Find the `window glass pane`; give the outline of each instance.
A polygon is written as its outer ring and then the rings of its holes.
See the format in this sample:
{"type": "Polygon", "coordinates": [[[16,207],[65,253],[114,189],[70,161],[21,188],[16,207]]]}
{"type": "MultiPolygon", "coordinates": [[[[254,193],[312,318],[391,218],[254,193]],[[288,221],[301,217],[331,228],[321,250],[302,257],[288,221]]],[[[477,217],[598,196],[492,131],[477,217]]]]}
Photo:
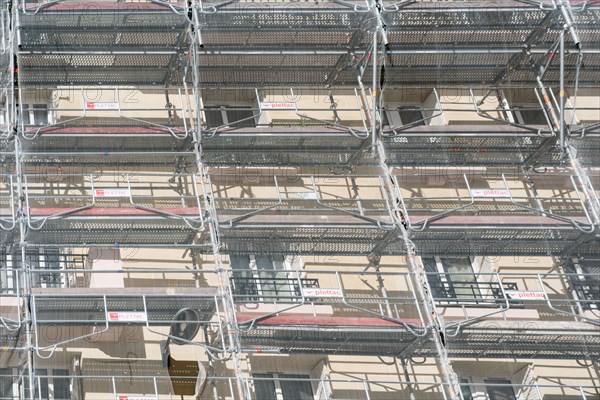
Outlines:
{"type": "MultiPolygon", "coordinates": [[[[543,112],[540,108],[539,110],[533,109],[521,109],[520,112],[524,124],[533,125],[547,125],[547,121],[543,112]]],[[[527,107],[523,106],[525,108],[527,107]]]]}
{"type": "Polygon", "coordinates": [[[391,118],[388,117],[388,112],[386,109],[382,109],[380,114],[381,116],[381,122],[382,126],[389,126],[390,124],[389,122],[391,118]]]}
{"type": "Polygon", "coordinates": [[[250,260],[249,256],[230,255],[230,262],[233,272],[232,277],[234,295],[251,296],[256,296],[258,292],[254,278],[250,269],[250,260]]]}
{"type": "Polygon", "coordinates": [[[436,262],[434,258],[422,258],[422,260],[427,277],[434,299],[441,299],[451,297],[455,296],[450,296],[447,289],[444,285],[441,279],[437,266],[436,262]]]}
{"type": "Polygon", "coordinates": [[[517,400],[513,389],[511,386],[504,386],[507,385],[511,385],[511,381],[502,379],[487,379],[483,381],[486,384],[486,390],[490,400],[517,400]],[[488,385],[502,385],[500,386],[487,386],[488,385]]]}
{"type": "Polygon", "coordinates": [[[402,124],[405,125],[414,123],[414,125],[419,126],[425,125],[425,121],[422,121],[423,117],[422,111],[418,107],[410,106],[400,107],[398,110],[402,124]]]}
{"type": "Polygon", "coordinates": [[[287,273],[283,271],[275,269],[277,261],[282,268],[283,266],[283,258],[276,260],[275,258],[267,256],[256,257],[256,261],[261,287],[261,293],[265,301],[269,301],[282,300],[290,297],[291,293],[290,281],[287,277],[287,273]]]}
{"type": "Polygon", "coordinates": [[[34,124],[37,125],[46,125],[48,122],[48,112],[47,108],[48,108],[46,104],[34,104],[34,124]]]}
{"type": "Polygon", "coordinates": [[[595,309],[600,308],[600,262],[597,260],[582,260],[577,263],[578,268],[573,264],[568,264],[567,267],[568,278],[577,295],[578,299],[581,300],[580,306],[585,310],[595,309]]]}
{"type": "Polygon", "coordinates": [[[8,368],[0,368],[0,399],[5,400],[9,399],[12,400],[13,398],[13,383],[12,370],[8,368]]]}
{"type": "Polygon", "coordinates": [[[279,380],[284,400],[313,400],[314,396],[312,390],[312,386],[309,380],[311,378],[307,375],[297,375],[279,374],[280,379],[279,380]],[[285,380],[287,379],[294,379],[292,380],[285,380]]]}
{"type": "Polygon", "coordinates": [[[254,374],[252,378],[260,378],[255,380],[254,379],[255,399],[258,400],[277,400],[276,392],[272,374],[254,374]]]}
{"type": "Polygon", "coordinates": [[[70,380],[67,376],[69,375],[69,371],[65,369],[54,369],[53,372],[53,382],[54,396],[54,400],[71,400],[70,389],[70,380]]]}
{"type": "Polygon", "coordinates": [[[218,127],[224,125],[221,107],[219,106],[206,106],[204,111],[206,122],[206,127],[213,128],[218,127]]]}
{"type": "Polygon", "coordinates": [[[27,104],[23,104],[22,106],[21,113],[21,117],[24,124],[27,125],[31,124],[30,115],[29,105],[27,104]]]}
{"type": "Polygon", "coordinates": [[[463,400],[473,400],[473,397],[469,381],[466,379],[459,379],[459,381],[461,385],[460,387],[463,398],[463,400]]]}
{"type": "Polygon", "coordinates": [[[256,125],[255,119],[250,117],[254,116],[253,110],[249,107],[233,106],[227,109],[227,114],[228,124],[233,127],[255,127],[256,125]],[[237,122],[247,118],[251,119],[249,119],[241,122],[237,122]]]}
{"type": "Polygon", "coordinates": [[[449,279],[456,297],[463,298],[480,298],[480,292],[471,262],[469,258],[442,258],[441,260],[445,271],[449,273],[449,279]]]}
{"type": "MultiPolygon", "coordinates": [[[[48,385],[47,370],[43,369],[34,369],[34,375],[35,399],[44,400],[48,399],[48,385]]],[[[26,399],[29,395],[29,377],[26,375],[24,375],[22,383],[24,388],[23,392],[24,392],[26,399]]]]}
{"type": "Polygon", "coordinates": [[[0,294],[10,294],[15,293],[16,287],[16,274],[14,270],[18,267],[15,265],[13,256],[4,251],[0,253],[0,294]]]}

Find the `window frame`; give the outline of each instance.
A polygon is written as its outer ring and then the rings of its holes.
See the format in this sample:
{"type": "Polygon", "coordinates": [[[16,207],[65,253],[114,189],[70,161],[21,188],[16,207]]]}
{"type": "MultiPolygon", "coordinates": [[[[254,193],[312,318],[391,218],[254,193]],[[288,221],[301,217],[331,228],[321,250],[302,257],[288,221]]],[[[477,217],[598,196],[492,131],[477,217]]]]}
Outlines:
{"type": "MultiPolygon", "coordinates": [[[[277,260],[273,258],[279,255],[268,255],[260,256],[251,254],[246,256],[248,257],[248,263],[245,269],[232,269],[235,278],[235,272],[241,273],[242,277],[244,273],[248,274],[247,278],[251,279],[256,284],[249,284],[255,293],[250,294],[242,292],[238,294],[244,302],[251,303],[255,302],[266,303],[289,301],[293,301],[296,287],[289,276],[290,272],[298,271],[293,269],[294,263],[299,261],[299,265],[304,265],[299,255],[290,255],[282,256],[284,260],[277,260]],[[288,279],[281,284],[275,283],[278,288],[282,286],[281,292],[284,294],[280,298],[270,295],[265,299],[264,291],[273,291],[273,289],[267,289],[263,287],[263,280],[268,278],[268,273],[272,273],[273,277],[279,278],[288,279]],[[273,267],[272,269],[259,268],[259,257],[272,257],[270,261],[273,267]],[[248,296],[248,300],[244,299],[244,296],[248,296]]],[[[299,274],[300,279],[304,277],[306,273],[303,269],[299,274]]]]}
{"type": "MultiPolygon", "coordinates": [[[[33,397],[37,400],[70,400],[73,398],[72,382],[72,378],[69,373],[69,368],[56,368],[48,366],[41,368],[35,370],[35,389],[37,396],[33,397]],[[55,396],[55,375],[61,377],[57,379],[64,379],[67,381],[69,398],[67,399],[61,398],[57,399],[55,396]],[[67,371],[67,378],[63,378],[63,374],[57,373],[59,371],[67,371]],[[41,390],[43,388],[38,384],[43,381],[45,386],[45,391],[41,390]],[[47,397],[42,397],[42,394],[47,394],[47,397]],[[40,375],[41,370],[46,372],[40,375]]],[[[17,391],[12,394],[17,393],[24,398],[25,393],[28,389],[26,385],[28,377],[25,375],[14,380],[15,384],[17,384],[17,391]]]]}
{"type": "MultiPolygon", "coordinates": [[[[259,375],[271,375],[272,380],[275,392],[275,400],[290,400],[285,398],[283,394],[284,392],[281,383],[282,380],[285,381],[285,377],[291,375],[306,377],[308,385],[306,386],[310,388],[311,398],[315,399],[316,394],[311,380],[311,375],[308,373],[291,373],[279,371],[280,372],[257,372],[256,374],[252,374],[253,378],[259,375]]],[[[267,379],[260,379],[263,380],[267,379]]]]}
{"type": "Polygon", "coordinates": [[[253,126],[251,127],[234,125],[233,127],[239,127],[254,128],[259,125],[258,121],[259,117],[254,114],[254,110],[256,107],[256,105],[251,103],[229,103],[225,104],[207,104],[203,105],[203,109],[202,113],[204,118],[204,123],[208,129],[218,128],[220,126],[208,126],[207,121],[206,115],[206,111],[214,111],[212,112],[220,111],[221,115],[221,119],[223,123],[220,127],[226,128],[230,128],[230,124],[237,121],[230,121],[230,116],[228,112],[232,109],[248,109],[251,113],[254,118],[252,119],[248,119],[244,122],[247,123],[253,121],[253,126]]]}
{"type": "MultiPolygon", "coordinates": [[[[571,258],[566,271],[569,274],[578,274],[575,276],[571,275],[567,275],[567,279],[569,286],[573,286],[574,280],[585,285],[589,283],[591,287],[595,282],[591,281],[584,268],[587,268],[585,259],[571,258]]],[[[600,308],[600,298],[597,303],[589,302],[589,299],[584,298],[582,299],[580,295],[580,291],[576,288],[572,288],[572,294],[577,302],[578,307],[581,313],[588,311],[593,311],[597,312],[600,308]]],[[[599,261],[595,259],[591,259],[594,261],[599,261]]],[[[600,280],[598,283],[600,287],[600,280]]]]}
{"type": "Polygon", "coordinates": [[[519,103],[511,106],[512,113],[514,118],[518,124],[523,125],[530,126],[528,125],[534,126],[538,126],[528,123],[526,123],[522,113],[523,109],[528,109],[524,111],[537,111],[541,112],[543,117],[546,122],[543,126],[547,126],[550,130],[549,120],[545,110],[543,108],[539,108],[541,104],[531,103],[519,103]]]}
{"type": "Polygon", "coordinates": [[[423,110],[423,103],[411,102],[388,102],[383,106],[382,121],[382,126],[397,127],[409,125],[412,123],[404,123],[400,114],[400,110],[413,108],[413,111],[419,111],[423,120],[418,124],[413,125],[416,126],[425,126],[430,125],[430,119],[427,118],[423,110]]]}
{"type": "Polygon", "coordinates": [[[514,390],[514,386],[517,385],[511,377],[485,376],[461,376],[458,381],[466,383],[466,386],[470,392],[472,400],[491,400],[487,385],[488,381],[502,381],[511,385],[510,387],[513,393],[513,400],[519,400],[514,390]]]}
{"type": "Polygon", "coordinates": [[[32,126],[41,127],[46,126],[52,124],[52,113],[50,105],[48,102],[22,102],[20,105],[20,118],[23,126],[32,126]],[[36,124],[36,112],[42,112],[45,111],[45,123],[36,124]],[[41,109],[40,107],[46,107],[41,109]],[[27,118],[24,118],[26,114],[27,118]]]}

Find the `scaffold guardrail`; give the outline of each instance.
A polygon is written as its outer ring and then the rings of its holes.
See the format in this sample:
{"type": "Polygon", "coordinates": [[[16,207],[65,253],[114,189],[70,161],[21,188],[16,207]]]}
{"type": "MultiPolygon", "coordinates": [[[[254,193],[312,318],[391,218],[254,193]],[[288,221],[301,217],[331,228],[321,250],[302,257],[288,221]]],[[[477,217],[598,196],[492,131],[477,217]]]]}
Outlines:
{"type": "Polygon", "coordinates": [[[50,176],[46,175],[26,175],[24,179],[27,229],[27,239],[31,244],[50,245],[83,243],[93,246],[111,244],[152,244],[193,245],[197,236],[203,232],[205,212],[196,176],[192,174],[139,174],[133,176],[95,177],[91,175],[50,176]]]}

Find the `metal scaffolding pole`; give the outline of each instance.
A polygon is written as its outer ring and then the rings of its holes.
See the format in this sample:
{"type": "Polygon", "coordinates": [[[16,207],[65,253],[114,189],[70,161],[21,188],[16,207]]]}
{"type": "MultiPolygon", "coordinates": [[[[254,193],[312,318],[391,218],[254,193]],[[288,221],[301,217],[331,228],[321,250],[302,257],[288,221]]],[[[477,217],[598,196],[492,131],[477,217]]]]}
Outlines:
{"type": "MultiPolygon", "coordinates": [[[[220,250],[220,242],[218,220],[209,176],[202,159],[202,147],[201,143],[202,137],[201,115],[202,97],[200,90],[200,64],[198,56],[198,50],[201,46],[200,27],[195,25],[196,40],[192,40],[187,67],[192,69],[183,74],[184,84],[187,93],[187,76],[190,71],[193,80],[194,114],[190,116],[194,138],[193,149],[197,164],[198,171],[201,175],[204,197],[204,204],[208,212],[208,226],[211,242],[213,255],[219,282],[219,294],[224,302],[224,311],[229,343],[229,351],[234,370],[239,400],[251,400],[251,395],[240,365],[241,361],[241,343],[232,292],[227,272],[223,269],[222,256],[220,250]]],[[[198,5],[194,3],[194,11],[198,5]]],[[[196,16],[193,21],[198,21],[196,16]]]]}

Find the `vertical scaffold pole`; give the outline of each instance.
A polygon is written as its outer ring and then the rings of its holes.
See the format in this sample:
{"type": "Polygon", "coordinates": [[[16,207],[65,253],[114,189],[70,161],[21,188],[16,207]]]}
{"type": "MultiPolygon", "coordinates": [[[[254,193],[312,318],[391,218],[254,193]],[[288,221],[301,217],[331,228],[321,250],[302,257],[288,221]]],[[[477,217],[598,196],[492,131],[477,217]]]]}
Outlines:
{"type": "MultiPolygon", "coordinates": [[[[200,67],[198,49],[201,45],[201,39],[197,40],[193,40],[186,69],[191,67],[191,74],[193,81],[194,110],[195,115],[191,115],[192,132],[194,143],[193,149],[199,174],[201,175],[204,197],[204,203],[208,216],[207,220],[212,249],[219,286],[219,295],[224,305],[224,317],[229,347],[229,351],[233,365],[239,400],[251,400],[250,392],[241,367],[241,344],[233,299],[227,272],[223,267],[220,245],[218,221],[207,171],[203,163],[201,139],[202,139],[202,128],[201,107],[202,101],[200,89],[200,67]]],[[[189,71],[184,71],[184,86],[187,94],[187,76],[189,71]]],[[[199,35],[200,29],[196,25],[194,34],[199,35]]],[[[193,7],[198,7],[195,1],[193,7]]],[[[193,20],[197,22],[197,17],[193,20]]]]}

